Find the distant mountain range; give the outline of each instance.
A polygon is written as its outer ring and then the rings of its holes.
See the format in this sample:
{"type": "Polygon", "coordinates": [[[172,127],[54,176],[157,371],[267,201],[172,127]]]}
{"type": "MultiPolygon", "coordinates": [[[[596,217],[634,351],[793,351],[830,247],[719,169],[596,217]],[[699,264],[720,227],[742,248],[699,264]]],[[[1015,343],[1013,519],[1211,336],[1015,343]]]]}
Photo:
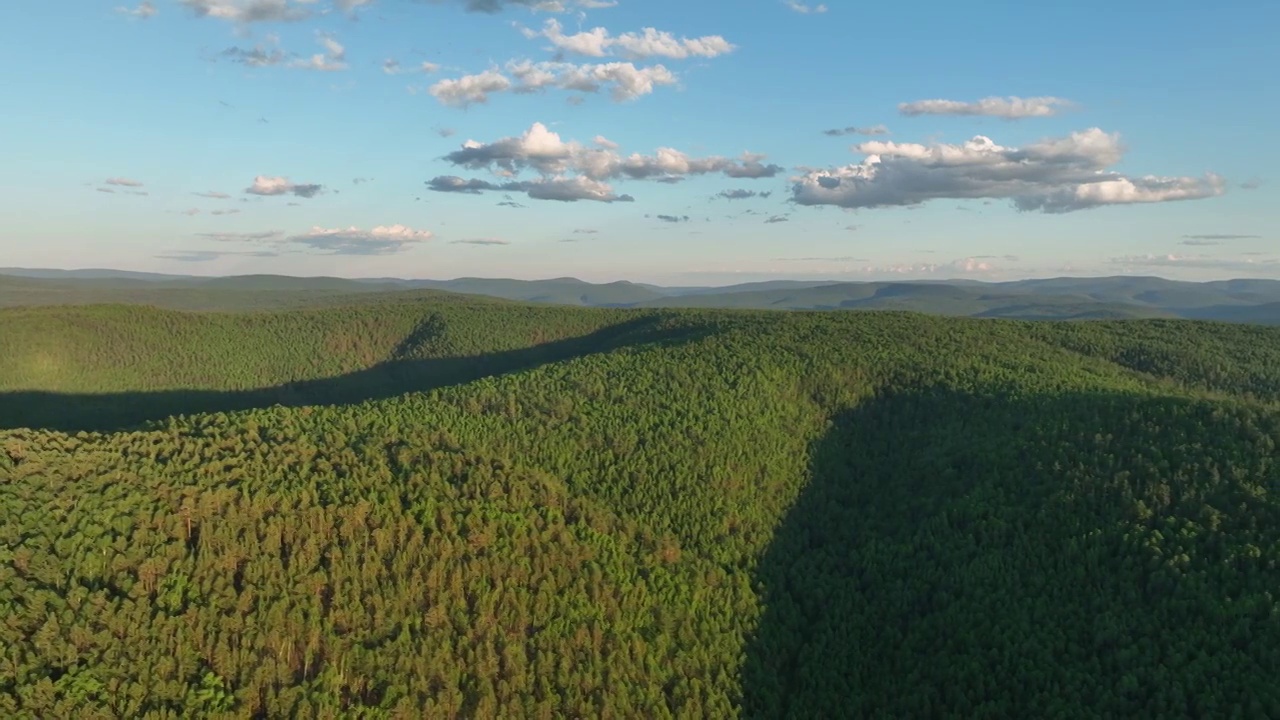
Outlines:
{"type": "Polygon", "coordinates": [[[1184,318],[1280,325],[1280,280],[1246,279],[1205,282],[1176,281],[1157,277],[1069,277],[988,283],[965,280],[896,282],[770,281],[719,287],[666,287],[622,281],[598,284],[567,277],[543,280],[464,278],[450,280],[358,279],[256,275],[211,278],[96,269],[74,270],[0,268],[0,306],[97,303],[101,302],[138,303],[186,309],[240,309],[246,307],[290,307],[347,300],[362,296],[430,291],[485,296],[515,301],[599,307],[776,309],[783,310],[904,310],[943,315],[1023,319],[1184,318]]]}

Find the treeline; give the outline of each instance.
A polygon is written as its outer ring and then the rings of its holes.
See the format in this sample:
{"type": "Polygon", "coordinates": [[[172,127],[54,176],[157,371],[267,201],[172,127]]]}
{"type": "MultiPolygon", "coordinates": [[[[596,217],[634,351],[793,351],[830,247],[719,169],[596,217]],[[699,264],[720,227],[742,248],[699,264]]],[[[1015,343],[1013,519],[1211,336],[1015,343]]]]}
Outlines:
{"type": "Polygon", "coordinates": [[[190,315],[119,307],[0,312],[0,328],[19,329],[28,348],[68,347],[61,374],[32,375],[6,353],[0,402],[62,389],[67,415],[92,407],[76,393],[145,398],[201,378],[211,397],[292,382],[337,402],[244,404],[101,434],[28,428],[0,432],[0,715],[12,717],[1081,717],[1269,717],[1280,713],[1274,680],[1280,625],[1271,581],[1280,552],[1277,385],[1280,331],[1189,323],[1112,323],[1047,326],[888,314],[642,312],[420,304],[252,315],[190,315]],[[454,373],[455,383],[422,382],[428,372],[454,373]],[[177,353],[149,357],[145,342],[177,353]],[[150,371],[121,368],[138,357],[150,371]]]}

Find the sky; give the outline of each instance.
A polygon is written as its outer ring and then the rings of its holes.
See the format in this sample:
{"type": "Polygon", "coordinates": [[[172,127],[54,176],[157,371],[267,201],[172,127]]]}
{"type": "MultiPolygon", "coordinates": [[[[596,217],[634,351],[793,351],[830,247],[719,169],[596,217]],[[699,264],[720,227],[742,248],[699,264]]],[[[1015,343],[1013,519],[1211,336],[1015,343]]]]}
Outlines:
{"type": "Polygon", "coordinates": [[[353,277],[554,277],[706,285],[780,278],[854,280],[963,278],[993,280],[1070,275],[1154,275],[1178,279],[1280,278],[1280,144],[1277,139],[1280,3],[1261,0],[1019,2],[716,0],[67,0],[0,3],[0,21],[8,30],[0,60],[8,70],[0,103],[0,266],[121,269],[199,275],[267,273],[353,277]]]}

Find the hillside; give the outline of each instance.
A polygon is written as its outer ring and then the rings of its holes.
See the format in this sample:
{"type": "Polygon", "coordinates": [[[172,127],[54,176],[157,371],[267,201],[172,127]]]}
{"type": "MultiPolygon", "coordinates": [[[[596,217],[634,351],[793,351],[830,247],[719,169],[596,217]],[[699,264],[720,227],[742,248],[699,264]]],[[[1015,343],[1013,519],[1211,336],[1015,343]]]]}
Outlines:
{"type": "Polygon", "coordinates": [[[621,281],[599,284],[568,278],[541,280],[478,278],[439,280],[304,278],[262,275],[220,278],[164,276],[106,271],[69,271],[0,269],[0,307],[105,303],[142,304],[181,310],[246,310],[393,302],[430,296],[429,291],[488,297],[527,303],[598,307],[804,310],[887,310],[970,317],[1048,320],[1178,318],[1280,325],[1280,280],[1237,280],[1196,283],[1149,277],[1057,278],[991,283],[958,280],[922,282],[763,281],[718,287],[667,287],[621,281]]]}
{"type": "Polygon", "coordinates": [[[574,308],[424,300],[274,312],[187,313],[129,306],[0,309],[0,582],[1,714],[7,717],[285,716],[290,717],[1265,717],[1280,714],[1280,608],[1273,593],[1279,552],[1280,328],[1167,320],[1049,324],[904,314],[574,308]]]}

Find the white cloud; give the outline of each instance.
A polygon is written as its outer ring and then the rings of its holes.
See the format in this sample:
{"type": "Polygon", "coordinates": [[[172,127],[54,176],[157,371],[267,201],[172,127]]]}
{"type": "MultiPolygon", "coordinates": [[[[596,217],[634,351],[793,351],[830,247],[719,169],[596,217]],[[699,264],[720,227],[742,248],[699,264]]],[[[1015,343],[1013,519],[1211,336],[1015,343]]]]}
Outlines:
{"type": "Polygon", "coordinates": [[[604,57],[617,54],[632,59],[659,57],[674,59],[685,59],[691,57],[712,58],[732,52],[736,47],[720,36],[716,35],[694,38],[678,38],[670,33],[652,28],[643,28],[640,33],[624,33],[615,37],[602,27],[597,27],[570,35],[565,35],[561,24],[555,19],[547,19],[541,32],[524,30],[527,37],[543,37],[550,41],[554,49],[591,57],[604,57]]]}
{"type": "Polygon", "coordinates": [[[656,86],[675,84],[677,80],[675,75],[662,65],[639,68],[629,62],[616,62],[597,64],[578,64],[559,62],[534,62],[525,60],[508,62],[504,72],[496,68],[454,79],[444,79],[430,86],[428,92],[443,104],[458,107],[487,103],[490,94],[501,92],[529,93],[554,88],[585,93],[596,93],[605,87],[612,87],[612,99],[621,102],[652,93],[656,86]]]}
{"type": "Polygon", "coordinates": [[[1123,177],[1060,189],[1044,195],[1022,197],[1015,200],[1018,209],[1059,213],[1107,205],[1153,203],[1204,198],[1222,194],[1225,190],[1223,179],[1215,175],[1209,175],[1204,178],[1147,176],[1132,179],[1123,177]]]}
{"type": "Polygon", "coordinates": [[[526,183],[524,188],[531,199],[549,200],[565,202],[574,202],[580,200],[586,200],[609,203],[616,202],[630,202],[634,200],[628,195],[616,195],[611,187],[606,183],[583,176],[574,176],[538,180],[526,183]]]}
{"type": "Polygon", "coordinates": [[[635,201],[630,195],[617,195],[607,183],[580,176],[545,178],[534,180],[495,183],[480,179],[466,179],[455,176],[439,176],[425,183],[431,191],[467,194],[479,194],[490,191],[521,192],[534,199],[574,202],[581,200],[609,203],[635,201]]]}
{"type": "Polygon", "coordinates": [[[1146,268],[1180,268],[1255,273],[1272,273],[1280,271],[1280,260],[1264,257],[1247,257],[1243,259],[1205,255],[1151,254],[1129,255],[1110,258],[1108,262],[1113,265],[1146,268]]]}
{"type": "Polygon", "coordinates": [[[115,8],[115,12],[145,19],[155,16],[158,12],[153,3],[148,0],[143,0],[136,8],[130,8],[121,6],[115,8]]]}
{"type": "Polygon", "coordinates": [[[415,244],[429,241],[434,233],[397,224],[390,226],[378,226],[366,231],[355,227],[327,229],[314,226],[310,231],[288,237],[287,242],[337,255],[386,255],[400,252],[415,244]]]}
{"type": "Polygon", "coordinates": [[[820,4],[812,6],[798,0],[784,0],[784,4],[790,9],[795,12],[803,14],[817,14],[826,13],[828,9],[825,4],[820,4]]]}
{"type": "Polygon", "coordinates": [[[542,124],[536,122],[521,136],[503,138],[488,144],[469,140],[459,149],[443,157],[452,164],[473,169],[493,169],[511,176],[527,169],[549,176],[573,172],[594,180],[623,178],[638,179],[672,179],[686,176],[719,173],[735,178],[774,177],[784,169],[779,166],[764,164],[762,155],[745,153],[738,159],[716,156],[693,158],[674,148],[660,148],[651,156],[636,154],[624,156],[611,147],[588,147],[576,141],[566,141],[542,124]]]}
{"type": "Polygon", "coordinates": [[[255,177],[253,184],[243,192],[247,194],[263,196],[276,196],[289,194],[305,198],[311,198],[323,191],[323,186],[318,184],[294,184],[287,177],[259,175],[255,177]]]}
{"type": "Polygon", "coordinates": [[[326,51],[322,54],[313,54],[310,58],[296,60],[290,63],[289,67],[327,72],[333,72],[347,70],[345,47],[330,35],[319,35],[317,39],[326,51]]]}
{"type": "Polygon", "coordinates": [[[1118,136],[1093,128],[1064,137],[1042,140],[1021,148],[1000,146],[986,136],[977,136],[962,144],[923,144],[867,141],[852,148],[867,157],[861,162],[831,169],[810,169],[793,181],[793,200],[802,205],[831,205],[846,208],[863,208],[918,205],[934,199],[1002,198],[1012,200],[1020,210],[1059,213],[1106,205],[1162,202],[1213,197],[1225,191],[1222,179],[1212,174],[1201,178],[1126,177],[1106,169],[1122,160],[1123,152],[1118,136]]]}
{"type": "Polygon", "coordinates": [[[240,23],[269,22],[294,22],[303,20],[311,16],[312,12],[309,8],[299,7],[299,3],[291,3],[287,0],[180,0],[178,1],[198,16],[240,23]]]}
{"type": "Polygon", "coordinates": [[[1008,97],[988,97],[972,102],[968,102],[940,99],[930,99],[899,104],[899,111],[904,115],[910,116],[927,115],[982,116],[998,117],[1010,120],[1037,117],[1047,117],[1055,115],[1073,106],[1070,101],[1054,97],[1036,97],[1030,98],[1008,97]]]}
{"type": "Polygon", "coordinates": [[[590,146],[576,141],[566,141],[541,123],[534,123],[524,134],[487,143],[469,140],[459,149],[442,158],[454,165],[474,170],[488,170],[505,179],[500,182],[440,175],[426,183],[433,191],[473,194],[492,191],[524,192],[532,199],[571,201],[590,200],[605,202],[625,202],[633,200],[629,195],[617,195],[607,183],[612,180],[650,180],[658,182],[677,182],[691,175],[721,174],[733,178],[772,178],[784,170],[781,166],[765,163],[762,155],[745,153],[736,159],[719,156],[696,158],[672,148],[660,148],[652,155],[618,153],[617,144],[598,135],[590,146]],[[541,179],[529,181],[513,179],[526,170],[537,173],[541,179]]]}
{"type": "Polygon", "coordinates": [[[443,104],[451,106],[466,107],[472,104],[482,104],[487,102],[490,94],[508,90],[513,86],[509,79],[496,70],[488,70],[478,74],[465,76],[455,79],[446,79],[433,84],[428,91],[443,104]]]}
{"type": "Polygon", "coordinates": [[[144,186],[144,183],[136,180],[120,177],[113,177],[105,180],[105,184],[116,186],[131,187],[135,188],[144,186]]]}

